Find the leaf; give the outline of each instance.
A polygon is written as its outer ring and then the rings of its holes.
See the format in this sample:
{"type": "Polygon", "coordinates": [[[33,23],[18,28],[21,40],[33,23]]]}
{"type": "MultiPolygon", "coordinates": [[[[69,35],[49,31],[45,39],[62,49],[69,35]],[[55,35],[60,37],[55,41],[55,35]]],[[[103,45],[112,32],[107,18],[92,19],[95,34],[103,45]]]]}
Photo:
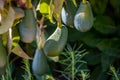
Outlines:
{"type": "Polygon", "coordinates": [[[75,6],[76,8],[77,6],[76,0],[72,0],[72,1],[75,6]]]}
{"type": "Polygon", "coordinates": [[[112,38],[114,39],[106,39],[102,40],[99,44],[98,43],[96,47],[101,51],[106,54],[110,56],[120,57],[120,44],[119,46],[120,42],[120,39],[116,38],[112,38]]]}
{"type": "Polygon", "coordinates": [[[16,46],[20,40],[20,36],[18,31],[16,27],[15,27],[17,23],[18,25],[19,21],[15,22],[17,21],[15,21],[12,28],[12,48],[16,46]]]}
{"type": "Polygon", "coordinates": [[[108,0],[98,0],[100,1],[96,0],[90,0],[90,2],[92,6],[94,12],[98,14],[103,14],[105,11],[107,6],[108,0]]]}
{"type": "Polygon", "coordinates": [[[0,30],[0,34],[2,34],[8,31],[9,29],[10,28],[11,28],[15,19],[15,13],[12,7],[9,7],[9,9],[7,17],[4,21],[1,22],[0,30]]]}
{"type": "Polygon", "coordinates": [[[39,7],[39,9],[40,13],[46,17],[53,23],[54,23],[52,16],[53,12],[52,7],[51,9],[52,4],[52,0],[41,0],[38,7],[39,7]]]}
{"type": "Polygon", "coordinates": [[[12,49],[12,52],[20,57],[28,59],[33,59],[27,55],[18,44],[17,46],[14,46],[16,47],[12,49]]]}
{"type": "Polygon", "coordinates": [[[105,55],[107,54],[102,53],[101,60],[102,66],[102,70],[103,72],[107,70],[107,68],[108,70],[110,66],[113,62],[115,58],[116,57],[105,55]]]}
{"type": "Polygon", "coordinates": [[[58,62],[59,60],[59,56],[54,56],[56,57],[48,57],[55,62],[58,62]]]}
{"type": "Polygon", "coordinates": [[[98,35],[92,32],[93,33],[89,32],[87,33],[85,34],[87,35],[83,35],[85,36],[80,39],[89,46],[92,47],[96,47],[96,45],[103,39],[100,39],[98,35]]]}
{"type": "Polygon", "coordinates": [[[53,5],[54,3],[54,10],[53,15],[57,22],[58,22],[58,26],[61,27],[62,26],[61,19],[61,14],[60,16],[62,8],[64,1],[65,0],[54,0],[53,5]]]}
{"type": "Polygon", "coordinates": [[[120,6],[120,0],[110,0],[110,3],[114,8],[119,10],[120,6]]]}
{"type": "Polygon", "coordinates": [[[41,0],[32,0],[32,3],[35,8],[36,8],[40,1],[41,0]]]}
{"type": "Polygon", "coordinates": [[[90,80],[107,80],[108,75],[107,72],[103,72],[101,69],[100,65],[96,66],[94,70],[92,72],[90,78],[90,80]]]}
{"type": "Polygon", "coordinates": [[[98,57],[101,58],[101,55],[99,53],[95,52],[93,53],[92,51],[89,55],[88,53],[84,58],[85,58],[85,61],[87,61],[87,64],[92,65],[96,65],[100,63],[100,59],[98,59],[98,57]]]}
{"type": "Polygon", "coordinates": [[[41,0],[40,3],[40,14],[41,12],[44,16],[45,14],[45,16],[50,14],[50,8],[49,3],[50,5],[50,0],[41,0]]]}
{"type": "Polygon", "coordinates": [[[97,15],[96,20],[94,24],[94,28],[98,31],[103,34],[111,34],[115,32],[116,30],[115,24],[113,20],[108,16],[98,16],[97,15]]]}

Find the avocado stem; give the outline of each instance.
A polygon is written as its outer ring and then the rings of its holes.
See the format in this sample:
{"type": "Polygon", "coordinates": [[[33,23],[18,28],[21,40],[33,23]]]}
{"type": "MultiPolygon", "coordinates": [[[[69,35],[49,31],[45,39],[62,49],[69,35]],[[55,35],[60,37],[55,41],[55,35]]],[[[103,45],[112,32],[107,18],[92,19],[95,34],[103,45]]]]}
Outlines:
{"type": "Polygon", "coordinates": [[[44,24],[44,18],[46,17],[42,16],[41,20],[37,22],[41,25],[40,26],[38,30],[39,34],[38,33],[39,38],[38,42],[39,40],[38,45],[38,49],[41,50],[43,45],[44,45],[44,37],[45,39],[44,32],[44,28],[48,27],[45,25],[44,24]]]}
{"type": "Polygon", "coordinates": [[[86,4],[87,2],[87,0],[82,0],[83,4],[86,4]]]}
{"type": "Polygon", "coordinates": [[[61,23],[58,22],[57,26],[60,28],[62,28],[62,27],[61,23]]]}

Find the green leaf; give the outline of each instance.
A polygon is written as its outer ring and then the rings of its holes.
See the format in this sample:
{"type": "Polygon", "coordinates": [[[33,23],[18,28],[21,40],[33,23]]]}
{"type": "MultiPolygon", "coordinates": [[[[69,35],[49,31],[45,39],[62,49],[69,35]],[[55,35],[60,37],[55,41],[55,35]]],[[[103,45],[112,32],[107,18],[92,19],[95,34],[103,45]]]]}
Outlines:
{"type": "Polygon", "coordinates": [[[102,40],[98,45],[97,43],[97,48],[104,53],[110,56],[120,57],[120,44],[119,46],[120,42],[120,39],[116,38],[112,38],[114,39],[106,39],[102,40]]]}
{"type": "Polygon", "coordinates": [[[1,22],[0,29],[0,34],[2,34],[8,31],[9,29],[10,28],[11,28],[15,19],[15,13],[12,7],[9,7],[8,15],[7,15],[6,19],[1,22]]]}
{"type": "Polygon", "coordinates": [[[84,58],[85,58],[85,61],[87,61],[87,64],[92,65],[96,65],[100,63],[100,59],[98,59],[98,57],[101,58],[101,55],[100,54],[95,52],[97,54],[95,54],[91,52],[92,53],[87,54],[84,58]]]}
{"type": "Polygon", "coordinates": [[[110,65],[113,63],[114,59],[114,57],[113,56],[109,56],[103,53],[102,52],[101,60],[102,70],[103,72],[107,70],[108,68],[109,70],[110,65]]]}
{"type": "Polygon", "coordinates": [[[96,66],[95,67],[95,68],[92,72],[90,78],[90,80],[107,80],[108,74],[107,76],[107,72],[103,72],[101,69],[100,65],[96,66]]]}
{"type": "Polygon", "coordinates": [[[110,0],[110,4],[116,9],[119,10],[120,6],[120,0],[110,0]]]}
{"type": "Polygon", "coordinates": [[[77,6],[76,0],[72,0],[72,1],[75,6],[76,8],[77,6]]]}
{"type": "Polygon", "coordinates": [[[81,39],[84,43],[91,47],[96,47],[96,46],[101,40],[98,35],[95,34],[97,33],[93,33],[90,32],[86,33],[86,35],[84,35],[81,39]]]}
{"type": "Polygon", "coordinates": [[[115,32],[116,30],[115,24],[113,20],[108,16],[98,16],[97,15],[96,20],[94,24],[94,28],[98,31],[103,34],[111,34],[115,32]]]}
{"type": "Polygon", "coordinates": [[[107,6],[108,0],[90,0],[90,2],[92,6],[94,12],[98,14],[103,14],[105,11],[107,6]]]}

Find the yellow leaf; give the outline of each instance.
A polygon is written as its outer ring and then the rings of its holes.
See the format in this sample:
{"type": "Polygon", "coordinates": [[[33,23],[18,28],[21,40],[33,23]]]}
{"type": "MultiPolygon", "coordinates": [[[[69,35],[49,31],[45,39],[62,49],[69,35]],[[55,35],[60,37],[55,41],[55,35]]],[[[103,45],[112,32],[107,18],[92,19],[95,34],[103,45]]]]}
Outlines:
{"type": "Polygon", "coordinates": [[[61,12],[64,1],[65,0],[54,0],[53,5],[54,3],[54,11],[53,15],[58,23],[58,27],[61,27],[62,26],[61,19],[61,12]]]}
{"type": "Polygon", "coordinates": [[[41,0],[38,6],[41,14],[43,15],[50,20],[51,23],[54,23],[52,15],[53,13],[53,8],[52,4],[53,6],[52,1],[54,0],[41,0]]]}

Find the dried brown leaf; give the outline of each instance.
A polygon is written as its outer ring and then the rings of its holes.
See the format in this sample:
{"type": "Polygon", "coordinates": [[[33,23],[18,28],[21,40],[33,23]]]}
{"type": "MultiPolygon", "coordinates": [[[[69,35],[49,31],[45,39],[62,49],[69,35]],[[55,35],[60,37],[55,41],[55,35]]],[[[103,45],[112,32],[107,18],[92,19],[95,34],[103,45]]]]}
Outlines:
{"type": "Polygon", "coordinates": [[[20,46],[21,45],[16,45],[18,46],[14,46],[16,47],[12,49],[12,52],[20,57],[28,59],[33,59],[27,55],[22,49],[20,46]]]}

